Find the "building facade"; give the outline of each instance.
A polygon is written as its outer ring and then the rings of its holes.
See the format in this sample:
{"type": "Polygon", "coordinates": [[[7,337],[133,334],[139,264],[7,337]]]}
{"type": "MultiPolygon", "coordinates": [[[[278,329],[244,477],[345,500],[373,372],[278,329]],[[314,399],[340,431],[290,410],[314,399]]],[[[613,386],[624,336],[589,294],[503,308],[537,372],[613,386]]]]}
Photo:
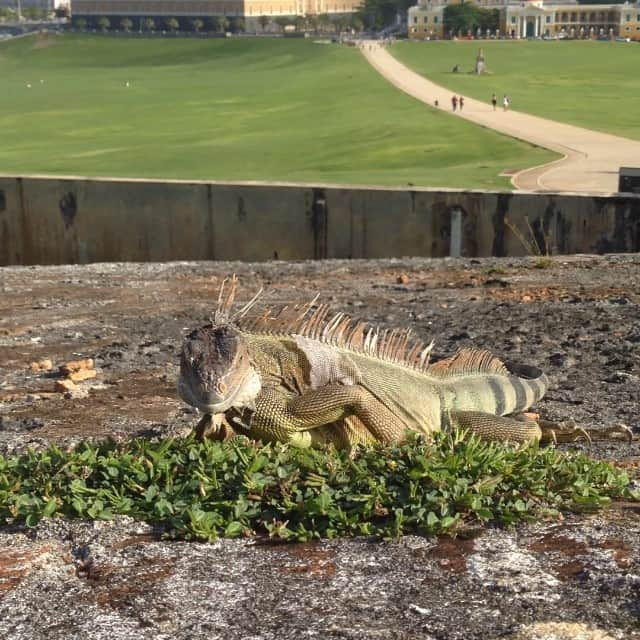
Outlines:
{"type": "Polygon", "coordinates": [[[111,17],[201,17],[222,16],[247,18],[263,16],[273,17],[282,16],[302,16],[326,14],[344,14],[356,12],[362,0],[72,0],[71,9],[73,17],[98,18],[102,16],[111,17]]]}
{"type": "Polygon", "coordinates": [[[37,9],[52,12],[56,9],[69,6],[69,0],[0,0],[0,6],[22,12],[24,9],[37,9]]]}
{"type": "MultiPolygon", "coordinates": [[[[581,5],[573,3],[556,4],[542,0],[528,0],[517,2],[506,0],[470,0],[482,8],[499,10],[500,19],[498,31],[489,35],[501,37],[522,38],[553,37],[582,38],[621,37],[640,41],[640,3],[581,5]]],[[[438,39],[456,34],[446,34],[443,22],[445,7],[449,4],[460,4],[462,0],[419,0],[419,4],[408,10],[408,27],[409,37],[413,39],[438,39]]],[[[461,34],[486,37],[486,33],[461,34]]]]}

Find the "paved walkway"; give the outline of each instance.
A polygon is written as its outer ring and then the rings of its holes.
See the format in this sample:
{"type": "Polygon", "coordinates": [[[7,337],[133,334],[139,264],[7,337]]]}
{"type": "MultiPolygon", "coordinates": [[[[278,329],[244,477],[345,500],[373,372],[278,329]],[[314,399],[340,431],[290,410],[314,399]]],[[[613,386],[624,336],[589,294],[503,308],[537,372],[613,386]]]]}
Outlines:
{"type": "MultiPolygon", "coordinates": [[[[512,181],[517,189],[537,191],[617,192],[618,172],[620,166],[640,166],[640,141],[619,137],[549,120],[515,111],[503,112],[501,102],[502,96],[498,96],[499,104],[495,113],[491,105],[465,96],[464,110],[455,112],[457,116],[508,135],[560,153],[565,157],[548,164],[524,170],[513,176],[512,181]]],[[[388,80],[407,94],[432,106],[438,100],[440,109],[451,113],[451,103],[452,91],[437,85],[411,70],[401,63],[376,42],[366,41],[361,48],[363,53],[372,66],[388,80]]]]}

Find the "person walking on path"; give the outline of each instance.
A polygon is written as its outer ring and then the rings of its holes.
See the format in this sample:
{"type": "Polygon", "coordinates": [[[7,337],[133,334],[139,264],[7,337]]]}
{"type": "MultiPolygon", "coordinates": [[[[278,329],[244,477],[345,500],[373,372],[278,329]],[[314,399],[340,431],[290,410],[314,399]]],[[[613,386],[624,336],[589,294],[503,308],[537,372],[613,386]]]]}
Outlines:
{"type": "Polygon", "coordinates": [[[452,104],[452,108],[453,112],[455,112],[457,108],[458,103],[458,99],[456,95],[453,95],[451,99],[452,104]]]}
{"type": "Polygon", "coordinates": [[[459,105],[460,111],[462,111],[464,106],[464,98],[465,97],[461,96],[459,98],[459,105]]]}
{"type": "Polygon", "coordinates": [[[495,93],[492,96],[491,101],[493,108],[494,112],[496,109],[497,101],[497,97],[495,93]]]}
{"type": "MultiPolygon", "coordinates": [[[[485,102],[486,108],[472,108],[466,113],[451,113],[451,99],[453,90],[436,84],[419,75],[401,63],[388,52],[381,49],[373,54],[366,50],[366,58],[384,78],[414,98],[432,106],[436,97],[449,95],[448,99],[440,103],[442,109],[454,116],[459,116],[508,135],[513,136],[556,151],[567,157],[563,160],[523,171],[512,177],[516,189],[538,191],[577,191],[607,193],[614,192],[618,187],[617,175],[620,166],[636,166],[640,157],[640,141],[589,130],[517,111],[497,117],[490,105],[485,102]]],[[[496,89],[506,95],[506,83],[492,81],[485,87],[488,99],[495,91],[501,106],[502,96],[496,89]]]]}
{"type": "Polygon", "coordinates": [[[507,111],[509,107],[510,101],[508,95],[505,94],[503,100],[503,111],[507,111]]]}

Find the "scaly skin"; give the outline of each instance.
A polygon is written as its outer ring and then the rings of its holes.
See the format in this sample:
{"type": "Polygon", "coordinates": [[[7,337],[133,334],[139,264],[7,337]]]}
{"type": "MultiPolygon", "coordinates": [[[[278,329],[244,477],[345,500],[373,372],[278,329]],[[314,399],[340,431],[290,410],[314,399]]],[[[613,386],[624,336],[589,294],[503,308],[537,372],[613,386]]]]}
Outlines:
{"type": "MultiPolygon", "coordinates": [[[[340,357],[335,372],[314,389],[311,379],[316,362],[311,362],[294,338],[238,332],[248,352],[248,361],[260,378],[260,389],[253,400],[222,411],[234,431],[260,440],[286,442],[301,446],[331,442],[338,447],[351,447],[360,444],[400,442],[411,430],[428,434],[453,426],[470,429],[485,439],[518,442],[531,442],[542,438],[542,431],[536,421],[500,417],[521,414],[540,398],[546,389],[546,377],[540,372],[530,380],[509,373],[471,372],[444,378],[398,364],[377,359],[371,356],[321,344],[321,351],[329,349],[340,357]],[[353,384],[345,384],[336,380],[346,374],[353,384]]],[[[189,387],[189,380],[193,373],[183,357],[181,388],[189,387]]],[[[206,413],[219,413],[215,406],[200,406],[206,413]]],[[[184,399],[190,403],[190,397],[182,392],[184,399]]]]}
{"type": "MultiPolygon", "coordinates": [[[[213,323],[192,331],[183,342],[178,389],[182,398],[206,414],[196,429],[199,435],[221,438],[239,432],[256,439],[306,446],[332,443],[339,448],[376,443],[402,442],[411,430],[426,435],[445,429],[461,428],[475,433],[485,440],[520,443],[559,439],[568,441],[590,436],[581,428],[538,421],[524,413],[545,394],[548,383],[546,376],[534,367],[503,363],[486,351],[467,349],[433,365],[427,362],[431,347],[411,339],[409,330],[377,331],[340,313],[329,318],[327,305],[285,308],[275,315],[269,311],[247,322],[229,320],[236,282],[234,278],[230,294],[224,300],[222,287],[213,323]]],[[[618,432],[629,439],[631,430],[623,426],[610,429],[605,435],[618,432]]],[[[256,298],[240,312],[241,319],[256,298]]]]}

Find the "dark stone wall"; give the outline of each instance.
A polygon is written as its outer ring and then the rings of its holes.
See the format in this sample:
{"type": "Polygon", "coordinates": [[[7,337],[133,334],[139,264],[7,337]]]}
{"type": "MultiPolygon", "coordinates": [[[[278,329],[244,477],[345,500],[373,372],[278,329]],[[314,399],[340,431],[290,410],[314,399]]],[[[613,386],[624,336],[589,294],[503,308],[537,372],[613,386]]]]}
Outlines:
{"type": "Polygon", "coordinates": [[[465,257],[627,252],[640,252],[640,195],[583,196],[574,194],[514,193],[418,189],[241,183],[139,181],[19,177],[1,177],[0,182],[0,264],[56,264],[110,261],[239,260],[247,261],[340,258],[380,258],[406,256],[444,257],[454,248],[465,257]]]}

